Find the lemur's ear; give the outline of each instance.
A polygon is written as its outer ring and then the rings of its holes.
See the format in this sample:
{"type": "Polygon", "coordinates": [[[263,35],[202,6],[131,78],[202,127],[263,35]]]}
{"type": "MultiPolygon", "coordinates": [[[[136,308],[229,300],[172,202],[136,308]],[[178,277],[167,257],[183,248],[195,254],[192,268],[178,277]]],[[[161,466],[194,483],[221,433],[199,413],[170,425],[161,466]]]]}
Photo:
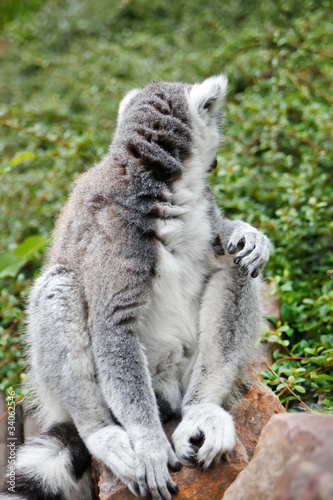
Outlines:
{"type": "Polygon", "coordinates": [[[223,103],[225,98],[227,87],[227,77],[224,75],[220,75],[212,77],[205,80],[200,84],[194,84],[190,91],[190,103],[194,106],[201,117],[204,118],[210,115],[215,115],[221,113],[223,103]]]}
{"type": "Polygon", "coordinates": [[[132,89],[127,93],[121,101],[119,105],[118,112],[118,117],[117,119],[118,125],[124,113],[124,110],[133,99],[140,91],[140,89],[132,89]]]}

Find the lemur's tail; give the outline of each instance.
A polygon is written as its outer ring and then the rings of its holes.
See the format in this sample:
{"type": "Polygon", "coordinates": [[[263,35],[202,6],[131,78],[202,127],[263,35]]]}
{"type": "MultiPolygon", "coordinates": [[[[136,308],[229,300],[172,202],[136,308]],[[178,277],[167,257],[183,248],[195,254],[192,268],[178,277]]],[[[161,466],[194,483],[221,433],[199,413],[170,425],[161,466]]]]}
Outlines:
{"type": "Polygon", "coordinates": [[[0,499],[13,500],[17,499],[42,500],[70,500],[77,489],[77,481],[83,474],[90,462],[90,454],[75,427],[72,423],[63,423],[54,425],[38,437],[33,439],[25,444],[18,450],[15,462],[15,469],[9,467],[5,476],[5,482],[0,499]]]}

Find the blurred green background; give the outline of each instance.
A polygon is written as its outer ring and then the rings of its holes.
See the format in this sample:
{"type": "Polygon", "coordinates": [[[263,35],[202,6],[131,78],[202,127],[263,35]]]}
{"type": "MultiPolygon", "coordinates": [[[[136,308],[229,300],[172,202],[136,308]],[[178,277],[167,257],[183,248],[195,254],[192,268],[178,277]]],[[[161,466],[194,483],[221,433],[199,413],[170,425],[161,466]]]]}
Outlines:
{"type": "Polygon", "coordinates": [[[230,82],[225,122],[226,137],[218,157],[218,167],[210,179],[218,201],[228,216],[242,219],[262,229],[271,239],[273,251],[265,276],[280,301],[281,321],[274,320],[275,330],[265,333],[266,341],[272,343],[274,355],[273,373],[267,369],[261,375],[290,410],[300,404],[287,387],[318,411],[332,411],[333,353],[333,282],[327,273],[333,266],[333,162],[332,143],[333,17],[331,0],[317,0],[236,0],[229,2],[210,0],[191,2],[187,0],[97,0],[3,0],[0,4],[0,194],[1,202],[0,225],[0,308],[0,390],[12,387],[20,394],[19,382],[25,370],[22,354],[25,302],[33,277],[37,275],[56,215],[67,198],[73,178],[99,160],[106,151],[115,125],[118,102],[129,89],[143,86],[154,79],[196,82],[219,72],[227,73],[230,82]]]}

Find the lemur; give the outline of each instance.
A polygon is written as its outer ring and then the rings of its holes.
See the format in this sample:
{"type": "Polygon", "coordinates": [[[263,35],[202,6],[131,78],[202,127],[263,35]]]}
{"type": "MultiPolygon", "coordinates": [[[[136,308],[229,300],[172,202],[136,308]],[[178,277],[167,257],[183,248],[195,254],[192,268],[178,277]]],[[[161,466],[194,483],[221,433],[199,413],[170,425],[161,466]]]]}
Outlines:
{"type": "Polygon", "coordinates": [[[121,102],[113,142],[101,162],[81,175],[58,219],[42,273],[33,286],[29,303],[27,336],[30,371],[28,376],[43,429],[42,434],[26,444],[18,451],[16,467],[16,498],[69,500],[92,455],[102,461],[137,496],[150,495],[153,500],[170,500],[178,490],[167,469],[178,470],[181,464],[199,463],[205,468],[235,447],[234,421],[227,409],[234,390],[245,375],[247,363],[253,354],[262,325],[259,275],[269,256],[269,239],[245,222],[228,220],[221,215],[208,184],[207,175],[216,165],[216,155],[222,135],[222,114],[227,85],[227,77],[220,75],[206,79],[202,84],[154,82],[144,88],[130,91],[121,102]],[[174,450],[163,432],[162,422],[173,416],[182,416],[173,436],[174,450]],[[200,438],[203,444],[199,447],[192,441],[200,438]]]}

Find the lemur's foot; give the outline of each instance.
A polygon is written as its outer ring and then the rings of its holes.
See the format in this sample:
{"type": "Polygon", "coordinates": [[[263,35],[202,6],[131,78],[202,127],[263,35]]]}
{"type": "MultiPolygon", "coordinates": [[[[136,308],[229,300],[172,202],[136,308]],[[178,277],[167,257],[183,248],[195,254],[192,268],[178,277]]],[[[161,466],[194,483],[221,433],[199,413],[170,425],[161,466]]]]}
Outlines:
{"type": "Polygon", "coordinates": [[[195,405],[187,408],[184,416],[174,433],[172,437],[178,459],[185,465],[190,467],[198,463],[205,469],[214,461],[218,462],[223,454],[232,450],[235,445],[235,431],[233,421],[231,415],[218,405],[206,403],[195,405]],[[203,444],[199,448],[192,442],[196,440],[203,440],[203,444]]]}
{"type": "Polygon", "coordinates": [[[130,490],[136,497],[139,493],[139,486],[137,482],[135,462],[135,454],[126,431],[119,426],[113,425],[98,430],[89,436],[86,442],[89,451],[105,463],[113,472],[130,490]]]}

